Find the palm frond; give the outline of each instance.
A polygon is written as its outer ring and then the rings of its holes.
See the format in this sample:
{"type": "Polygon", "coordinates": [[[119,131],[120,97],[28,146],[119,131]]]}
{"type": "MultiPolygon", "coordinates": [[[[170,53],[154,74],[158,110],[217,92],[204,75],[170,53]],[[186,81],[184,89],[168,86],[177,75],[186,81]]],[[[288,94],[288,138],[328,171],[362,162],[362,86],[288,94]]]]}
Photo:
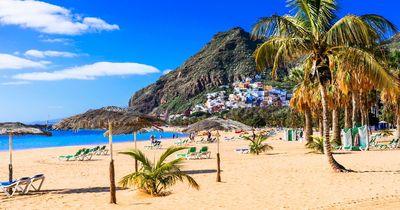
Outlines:
{"type": "Polygon", "coordinates": [[[361,18],[363,20],[378,33],[379,36],[381,41],[385,40],[398,31],[395,25],[391,22],[382,16],[374,14],[365,14],[367,15],[362,15],[361,18]]]}
{"type": "Polygon", "coordinates": [[[388,88],[399,89],[399,81],[379,62],[375,58],[372,54],[364,50],[358,48],[352,47],[340,46],[342,47],[336,47],[331,49],[332,52],[335,52],[336,56],[336,60],[338,69],[343,70],[349,70],[355,75],[367,77],[377,88],[388,88]]]}
{"type": "Polygon", "coordinates": [[[378,42],[379,38],[379,34],[361,17],[354,15],[347,15],[336,22],[327,32],[325,36],[327,44],[331,46],[340,46],[344,45],[353,46],[372,46],[378,42]]]}
{"type": "Polygon", "coordinates": [[[306,40],[301,38],[285,37],[273,37],[267,41],[257,48],[255,54],[256,66],[258,70],[263,70],[268,67],[273,67],[272,71],[272,75],[276,78],[276,71],[280,66],[284,66],[288,62],[290,62],[295,60],[307,53],[311,49],[310,43],[306,40]]]}
{"type": "Polygon", "coordinates": [[[150,168],[152,167],[152,164],[150,160],[146,157],[142,151],[136,149],[131,149],[131,150],[124,152],[119,152],[119,154],[129,155],[130,156],[134,159],[135,159],[141,163],[143,167],[150,168]]]}
{"type": "Polygon", "coordinates": [[[253,27],[251,34],[253,38],[258,38],[275,36],[284,37],[293,37],[297,36],[299,37],[303,37],[308,34],[308,31],[303,27],[302,22],[294,17],[288,15],[282,16],[276,15],[272,15],[272,16],[259,19],[253,27]]]}
{"type": "Polygon", "coordinates": [[[166,158],[175,153],[176,152],[186,149],[188,148],[186,147],[169,147],[160,157],[156,164],[156,168],[158,168],[162,165],[166,158]]]}

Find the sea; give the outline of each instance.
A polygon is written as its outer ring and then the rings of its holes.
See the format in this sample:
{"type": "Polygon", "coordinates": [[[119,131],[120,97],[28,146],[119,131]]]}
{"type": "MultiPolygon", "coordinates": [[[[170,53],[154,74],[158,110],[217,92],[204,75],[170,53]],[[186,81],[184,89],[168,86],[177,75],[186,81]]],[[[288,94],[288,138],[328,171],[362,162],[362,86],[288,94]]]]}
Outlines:
{"type": "MultiPolygon", "coordinates": [[[[13,136],[12,141],[12,150],[21,150],[37,148],[62,147],[67,146],[90,145],[104,145],[108,144],[108,136],[104,136],[104,130],[90,130],[68,131],[62,131],[56,130],[51,132],[53,136],[36,136],[32,135],[22,136],[13,136]]],[[[137,141],[149,141],[151,135],[155,135],[156,139],[171,139],[173,135],[178,135],[178,137],[187,137],[187,135],[181,133],[167,132],[150,132],[146,133],[137,133],[137,141]]],[[[117,135],[113,136],[113,143],[124,142],[133,142],[133,134],[128,135],[117,135]]],[[[0,136],[0,151],[4,151],[9,150],[8,136],[0,136]]]]}

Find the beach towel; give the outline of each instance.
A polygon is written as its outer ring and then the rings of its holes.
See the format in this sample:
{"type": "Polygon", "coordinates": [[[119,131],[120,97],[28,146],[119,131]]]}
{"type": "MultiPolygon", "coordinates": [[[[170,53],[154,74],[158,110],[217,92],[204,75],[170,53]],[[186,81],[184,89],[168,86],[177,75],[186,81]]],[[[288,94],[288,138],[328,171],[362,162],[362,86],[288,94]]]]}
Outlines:
{"type": "Polygon", "coordinates": [[[368,128],[367,126],[363,126],[363,127],[358,128],[359,146],[363,149],[364,149],[368,148],[369,144],[368,137],[368,128]]]}
{"type": "Polygon", "coordinates": [[[343,148],[351,148],[352,146],[352,133],[350,129],[347,129],[347,132],[344,128],[342,131],[342,144],[343,148]]]}

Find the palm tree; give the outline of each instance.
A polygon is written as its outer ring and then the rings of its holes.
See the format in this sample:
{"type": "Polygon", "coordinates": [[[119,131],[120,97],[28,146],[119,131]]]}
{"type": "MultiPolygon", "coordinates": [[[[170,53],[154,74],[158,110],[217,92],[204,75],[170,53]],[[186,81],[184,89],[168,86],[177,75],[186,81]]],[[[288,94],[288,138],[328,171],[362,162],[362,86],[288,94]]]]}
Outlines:
{"type": "Polygon", "coordinates": [[[313,88],[311,84],[304,80],[304,73],[303,69],[299,68],[295,68],[290,70],[289,80],[296,84],[297,84],[294,89],[292,97],[290,101],[290,106],[296,108],[300,112],[304,112],[305,124],[305,138],[307,142],[313,142],[312,137],[313,133],[312,126],[312,113],[311,106],[312,90],[313,88]]]}
{"type": "MultiPolygon", "coordinates": [[[[395,113],[397,121],[396,120],[397,134],[397,139],[400,139],[400,92],[399,90],[391,89],[383,89],[381,93],[381,98],[385,104],[385,106],[390,105],[388,106],[393,105],[395,109],[395,113]]],[[[390,58],[390,66],[393,72],[397,77],[400,81],[400,51],[395,51],[391,53],[390,58]]]]}
{"type": "Polygon", "coordinates": [[[177,182],[186,180],[189,186],[199,190],[199,184],[190,176],[181,170],[181,164],[184,159],[181,158],[166,162],[166,159],[174,153],[181,150],[186,149],[185,147],[169,147],[160,157],[156,163],[152,163],[140,150],[133,149],[126,152],[120,152],[120,154],[128,155],[137,160],[141,163],[141,168],[136,172],[134,172],[125,176],[119,181],[119,185],[124,188],[131,186],[135,186],[139,189],[143,190],[147,193],[156,196],[163,195],[166,190],[177,182]]]}
{"type": "Polygon", "coordinates": [[[268,150],[272,150],[274,148],[263,141],[266,141],[268,138],[268,136],[264,135],[257,135],[256,138],[253,139],[253,137],[247,136],[243,136],[244,139],[250,141],[250,146],[249,144],[250,152],[250,153],[258,155],[262,152],[264,152],[268,150]]]}
{"type": "Polygon", "coordinates": [[[272,65],[272,74],[275,79],[278,67],[283,67],[291,61],[302,61],[306,79],[311,79],[318,83],[321,96],[322,113],[324,134],[324,152],[332,169],[337,172],[344,172],[348,171],[334,159],[331,150],[328,122],[328,114],[327,87],[332,81],[332,70],[340,71],[351,70],[353,75],[363,75],[368,76],[376,87],[398,88],[398,84],[383,66],[382,61],[377,59],[368,49],[380,41],[387,39],[386,35],[396,31],[395,26],[382,16],[371,14],[361,16],[353,15],[348,15],[338,20],[335,14],[337,7],[337,0],[288,0],[288,6],[293,8],[294,14],[281,16],[277,15],[260,19],[253,27],[252,34],[254,38],[269,37],[266,41],[258,47],[255,53],[256,69],[263,70],[272,65]]]}

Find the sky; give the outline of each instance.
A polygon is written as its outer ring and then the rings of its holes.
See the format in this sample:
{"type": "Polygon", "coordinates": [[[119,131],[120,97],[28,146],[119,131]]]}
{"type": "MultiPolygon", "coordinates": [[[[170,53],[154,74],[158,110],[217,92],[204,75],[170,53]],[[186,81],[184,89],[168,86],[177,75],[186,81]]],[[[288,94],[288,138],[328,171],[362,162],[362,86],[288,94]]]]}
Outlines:
{"type": "MultiPolygon", "coordinates": [[[[129,99],[136,91],[154,82],[165,73],[183,64],[185,60],[201,49],[217,32],[225,31],[238,26],[248,31],[259,18],[276,14],[287,14],[289,10],[286,6],[285,0],[249,0],[245,1],[217,0],[186,1],[180,0],[153,0],[149,1],[129,0],[31,0],[27,1],[15,0],[0,0],[0,121],[19,121],[26,122],[67,117],[90,109],[111,105],[127,107],[129,99]]],[[[397,14],[400,3],[396,0],[339,0],[340,8],[339,15],[373,13],[382,15],[400,27],[400,20],[397,14]]]]}

